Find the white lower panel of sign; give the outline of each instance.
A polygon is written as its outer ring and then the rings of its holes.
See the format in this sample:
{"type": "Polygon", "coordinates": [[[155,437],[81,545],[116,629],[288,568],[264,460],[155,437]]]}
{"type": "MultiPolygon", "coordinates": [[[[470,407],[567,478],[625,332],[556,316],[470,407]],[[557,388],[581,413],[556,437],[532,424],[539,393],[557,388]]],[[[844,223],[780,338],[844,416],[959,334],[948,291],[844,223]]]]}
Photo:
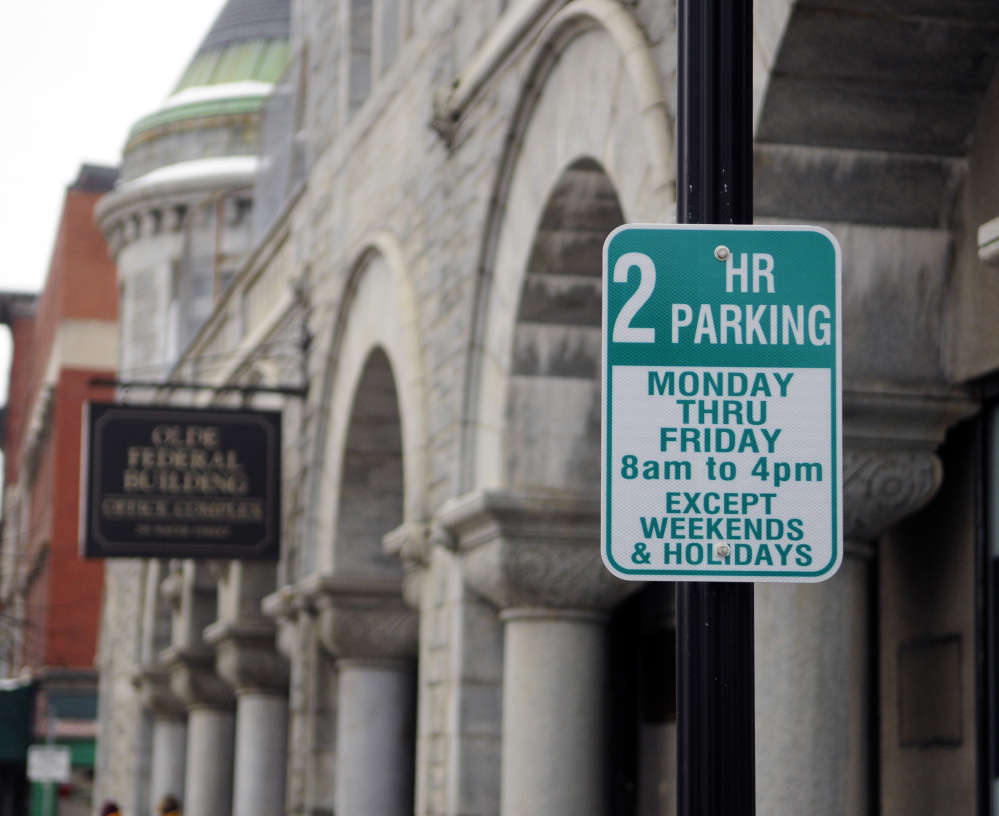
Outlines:
{"type": "Polygon", "coordinates": [[[840,564],[838,447],[832,376],[828,369],[725,368],[616,366],[613,371],[613,399],[607,431],[610,449],[605,478],[605,550],[609,568],[623,577],[643,579],[778,581],[814,581],[826,579],[840,564]]]}

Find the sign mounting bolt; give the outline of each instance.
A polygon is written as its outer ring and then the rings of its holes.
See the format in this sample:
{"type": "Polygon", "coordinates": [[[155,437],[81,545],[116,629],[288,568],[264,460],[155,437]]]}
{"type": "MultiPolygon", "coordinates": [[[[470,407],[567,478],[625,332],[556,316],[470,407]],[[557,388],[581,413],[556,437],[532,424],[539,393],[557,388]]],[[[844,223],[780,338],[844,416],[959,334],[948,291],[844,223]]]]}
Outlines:
{"type": "Polygon", "coordinates": [[[714,251],[714,255],[718,261],[725,261],[729,257],[730,253],[729,249],[725,245],[721,245],[716,247],[714,251]]]}
{"type": "Polygon", "coordinates": [[[730,555],[731,551],[729,544],[725,543],[719,543],[715,545],[715,553],[716,557],[722,558],[726,558],[730,555]]]}

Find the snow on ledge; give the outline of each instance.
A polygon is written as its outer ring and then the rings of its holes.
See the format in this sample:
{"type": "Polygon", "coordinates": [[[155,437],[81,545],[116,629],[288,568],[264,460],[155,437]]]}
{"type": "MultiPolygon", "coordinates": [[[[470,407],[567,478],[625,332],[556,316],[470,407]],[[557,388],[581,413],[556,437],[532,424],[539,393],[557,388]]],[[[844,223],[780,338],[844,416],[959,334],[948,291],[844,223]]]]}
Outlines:
{"type": "Polygon", "coordinates": [[[105,230],[115,218],[136,206],[141,206],[165,197],[196,195],[215,192],[222,192],[250,186],[254,182],[260,163],[258,155],[218,157],[184,161],[158,168],[142,176],[117,185],[112,191],[101,198],[96,207],[96,218],[105,230]]]}
{"type": "MultiPolygon", "coordinates": [[[[234,82],[224,83],[186,88],[169,97],[159,106],[146,115],[151,116],[180,106],[211,101],[234,99],[248,97],[263,97],[269,95],[274,87],[272,83],[249,80],[234,82]]],[[[136,121],[141,121],[145,116],[136,121]]]]}
{"type": "Polygon", "coordinates": [[[191,182],[204,183],[214,180],[222,182],[244,178],[248,181],[254,177],[259,167],[259,156],[241,156],[218,157],[185,161],[165,166],[118,186],[117,191],[124,192],[135,191],[157,185],[191,182]]]}

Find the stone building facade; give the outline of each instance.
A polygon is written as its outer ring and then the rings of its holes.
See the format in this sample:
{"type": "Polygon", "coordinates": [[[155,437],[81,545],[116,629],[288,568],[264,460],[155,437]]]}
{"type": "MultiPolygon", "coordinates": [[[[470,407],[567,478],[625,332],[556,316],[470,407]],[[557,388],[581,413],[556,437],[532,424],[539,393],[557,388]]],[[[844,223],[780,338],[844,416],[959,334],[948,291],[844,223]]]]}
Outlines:
{"type": "MultiPolygon", "coordinates": [[[[260,110],[288,63],[288,1],[245,0],[226,5],[168,98],[134,125],[124,146],[120,184],[100,202],[96,216],[117,264],[120,308],[119,379],[143,382],[164,380],[230,280],[252,244],[252,190],[260,162],[260,110]]],[[[231,767],[186,749],[188,731],[231,747],[233,736],[233,696],[223,680],[199,670],[213,663],[214,649],[203,641],[201,629],[214,618],[214,582],[204,566],[188,565],[189,582],[162,563],[131,560],[108,561],[99,657],[101,707],[95,799],[115,798],[129,815],[147,813],[162,793],[185,794],[180,780],[200,774],[231,778],[231,767]],[[165,647],[175,648],[178,694],[169,690],[170,671],[160,656],[165,647]],[[171,613],[195,616],[186,627],[171,624],[171,613]],[[169,758],[151,765],[153,754],[169,758]],[[210,583],[210,598],[199,594],[210,583]]],[[[148,389],[130,388],[118,395],[124,401],[149,402],[148,389]]],[[[207,802],[207,813],[228,813],[229,800],[207,802]]],[[[189,812],[196,812],[199,804],[188,796],[189,812]]]]}
{"type": "MultiPolygon", "coordinates": [[[[600,245],[619,223],[675,221],[674,147],[676,44],[675,5],[647,0],[295,0],[288,11],[288,67],[239,140],[229,113],[186,118],[182,138],[162,124],[162,150],[126,146],[123,184],[103,202],[100,219],[117,252],[122,291],[123,373],[154,363],[173,387],[134,392],[132,398],[228,406],[234,393],[184,390],[182,383],[307,387],[304,397],[261,394],[245,402],[284,410],[284,509],[280,563],[120,562],[109,571],[102,661],[104,745],[98,785],[139,814],[159,792],[182,790],[187,816],[313,816],[670,814],[675,808],[674,604],[672,586],[623,584],[606,573],[599,556],[600,245]],[[233,264],[201,306],[181,296],[196,265],[175,265],[194,198],[223,192],[237,202],[219,230],[233,264]],[[196,143],[201,170],[227,168],[234,176],[186,172],[196,143]],[[187,335],[163,324],[173,301],[187,335]]],[[[754,16],[755,211],[757,223],[816,223],[838,236],[844,256],[844,464],[846,556],[838,575],[824,584],[756,588],[757,797],[760,814],[991,813],[990,561],[987,556],[990,376],[999,364],[997,241],[999,150],[999,11],[992,2],[757,0],[754,16]]],[[[258,11],[280,3],[233,0],[222,14],[258,11]]]]}

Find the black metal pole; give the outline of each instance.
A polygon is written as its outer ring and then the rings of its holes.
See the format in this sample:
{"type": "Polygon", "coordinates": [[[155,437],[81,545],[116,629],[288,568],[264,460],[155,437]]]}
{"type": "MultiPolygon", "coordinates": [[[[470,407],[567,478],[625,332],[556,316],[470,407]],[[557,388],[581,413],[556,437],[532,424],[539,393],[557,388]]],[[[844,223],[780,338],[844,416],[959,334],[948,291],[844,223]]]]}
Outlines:
{"type": "MultiPolygon", "coordinates": [[[[755,812],[755,741],[753,607],[753,584],[680,582],[677,586],[677,791],[679,816],[753,816],[755,812]]],[[[680,224],[752,224],[752,70],[751,66],[752,0],[678,0],[678,107],[677,216],[680,224]]]]}

